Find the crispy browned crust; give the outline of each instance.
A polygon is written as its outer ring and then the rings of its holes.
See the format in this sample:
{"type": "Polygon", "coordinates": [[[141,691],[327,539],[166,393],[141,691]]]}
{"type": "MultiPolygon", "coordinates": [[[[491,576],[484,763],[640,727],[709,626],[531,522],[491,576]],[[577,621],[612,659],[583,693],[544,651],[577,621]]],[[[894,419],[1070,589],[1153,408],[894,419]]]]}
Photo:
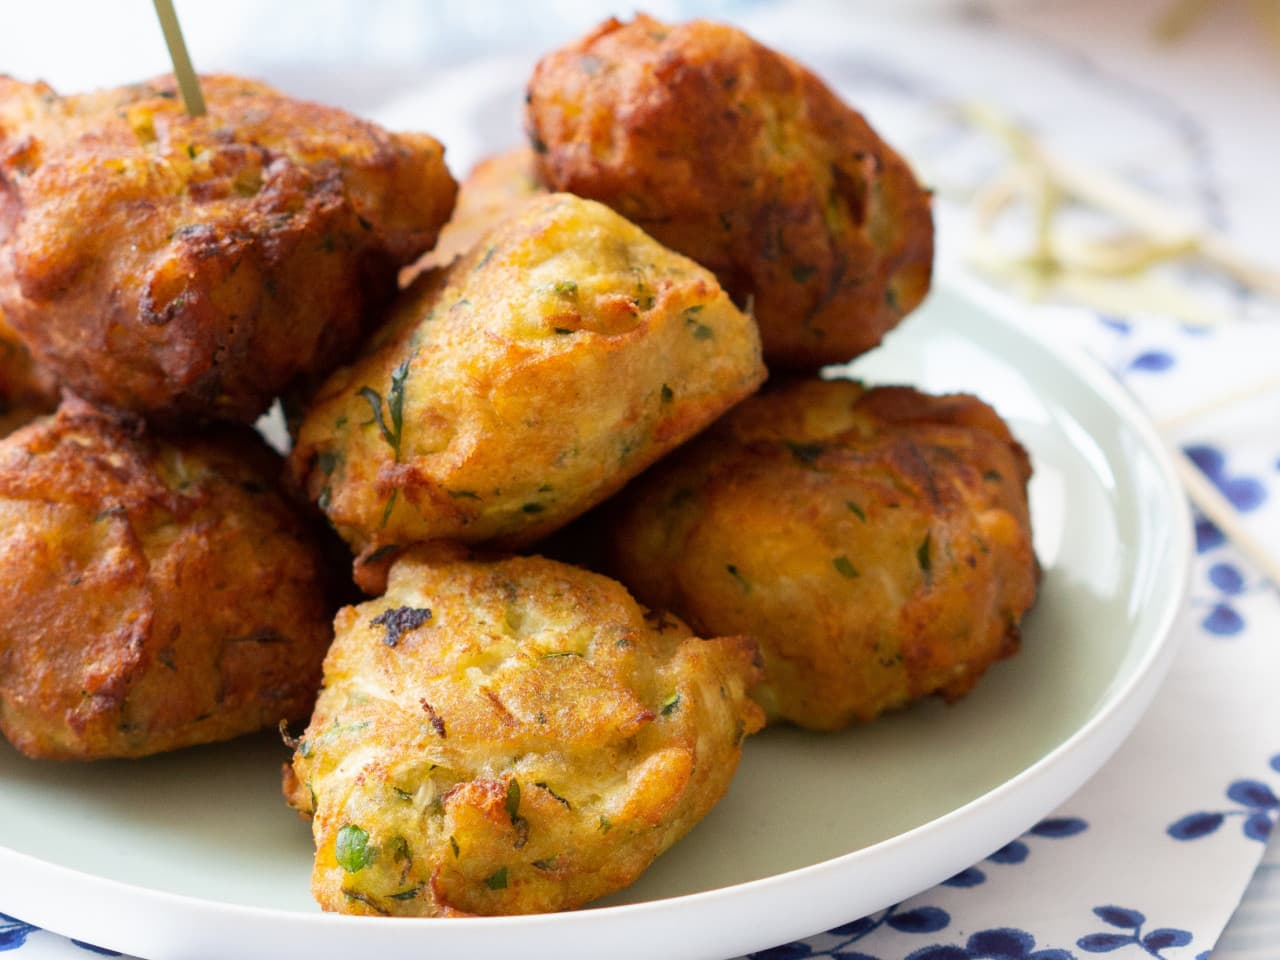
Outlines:
{"type": "Polygon", "coordinates": [[[606,202],[667,245],[710,267],[739,305],[753,300],[768,365],[807,370],[846,360],[877,345],[884,334],[921,301],[929,288],[933,241],[929,198],[900,157],[814,74],[730,26],[701,21],[670,26],[640,14],[630,23],[609,20],[583,39],[545,57],[536,67],[528,88],[528,124],[543,179],[549,186],[606,202]]]}
{"type": "Polygon", "coordinates": [[[71,758],[133,757],[229,737],[307,716],[319,680],[321,661],[330,638],[331,577],[314,530],[275,488],[280,460],[250,430],[241,428],[165,442],[78,404],[65,404],[56,416],[35,422],[0,441],[0,730],[20,751],[32,757],[71,758]]]}
{"type": "Polygon", "coordinates": [[[468,252],[491,230],[497,226],[528,198],[548,191],[539,179],[533,151],[525,146],[486,159],[477,164],[460,185],[453,215],[442,230],[437,245],[411,267],[402,271],[401,280],[404,286],[424,270],[447,266],[454,260],[468,252]]]}
{"type": "Polygon", "coordinates": [[[54,411],[58,402],[58,390],[52,375],[32,359],[25,345],[5,320],[4,313],[0,309],[0,438],[41,415],[54,411]]]}
{"type": "Polygon", "coordinates": [[[422,275],[405,291],[363,356],[328,379],[306,414],[290,459],[291,473],[354,549],[368,557],[393,546],[444,539],[492,543],[511,550],[527,545],[585,511],[758,387],[764,376],[755,325],[735,307],[707,270],[668,250],[602,204],[562,194],[533,196],[451,268],[422,275]]]}
{"type": "Polygon", "coordinates": [[[754,644],[741,637],[698,640],[675,617],[650,617],[617,582],[536,556],[479,563],[437,547],[412,551],[393,566],[387,596],[340,611],[316,711],[283,779],[288,802],[312,818],[317,851],[312,889],[324,909],[368,915],[446,916],[530,913],[574,908],[625,886],[708,812],[725,792],[740,757],[742,740],[764,722],[747,691],[758,679],[754,644]]]}
{"type": "Polygon", "coordinates": [[[186,115],[171,77],[87,95],[59,97],[50,87],[0,77],[0,306],[37,356],[66,384],[86,399],[170,423],[187,418],[250,421],[296,378],[320,375],[350,350],[395,292],[397,269],[430,247],[451,209],[455,188],[436,140],[421,134],[392,134],[339,110],[290,99],[257,82],[226,76],[201,78],[209,114],[198,119],[186,115]]]}
{"type": "Polygon", "coordinates": [[[867,390],[854,382],[805,380],[752,397],[700,438],[626,490],[611,543],[613,572],[645,603],[678,612],[699,632],[749,634],[761,642],[767,679],[757,695],[771,717],[818,729],[837,729],[936,692],[951,701],[967,693],[990,664],[1018,650],[1020,620],[1034,600],[1038,577],[1027,504],[1028,457],[992,408],[970,395],[930,396],[905,387],[867,390]]]}

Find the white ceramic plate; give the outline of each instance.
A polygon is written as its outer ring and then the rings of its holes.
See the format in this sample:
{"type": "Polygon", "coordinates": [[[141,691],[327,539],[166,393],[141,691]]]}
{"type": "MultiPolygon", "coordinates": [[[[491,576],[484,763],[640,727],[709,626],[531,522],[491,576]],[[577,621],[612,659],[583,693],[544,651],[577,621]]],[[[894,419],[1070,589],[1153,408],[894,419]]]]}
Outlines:
{"type": "Polygon", "coordinates": [[[141,761],[74,765],[31,762],[0,746],[0,901],[9,912],[54,931],[155,960],[233,956],[246,960],[306,955],[314,960],[360,956],[580,958],[724,958],[808,935],[874,911],[945,879],[1021,833],[1075,791],[1113,752],[1147,706],[1172,655],[1168,632],[1184,587],[1190,554],[1188,509],[1158,440],[1125,394],[1090,363],[1033,335],[981,295],[950,281],[878,351],[855,364],[854,373],[871,380],[978,392],[1004,414],[1033,456],[1032,510],[1045,578],[1018,657],[994,667],[970,697],[953,707],[928,702],[862,729],[826,736],[777,729],[748,740],[742,768],[726,800],[631,889],[598,908],[547,916],[464,920],[401,920],[321,915],[309,897],[310,831],[279,799],[279,768],[288,753],[276,738],[263,737],[141,761]]]}

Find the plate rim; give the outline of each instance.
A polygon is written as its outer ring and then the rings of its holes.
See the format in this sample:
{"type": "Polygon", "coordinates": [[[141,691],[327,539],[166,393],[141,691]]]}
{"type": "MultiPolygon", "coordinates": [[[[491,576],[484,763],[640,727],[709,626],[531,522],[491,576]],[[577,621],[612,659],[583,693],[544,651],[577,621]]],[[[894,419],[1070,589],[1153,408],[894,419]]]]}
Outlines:
{"type": "Polygon", "coordinates": [[[1067,738],[1007,780],[931,820],[857,850],[764,877],[707,890],[648,901],[548,914],[465,918],[391,918],[350,916],[229,903],[120,881],[42,860],[0,844],[0,870],[31,881],[5,892],[4,908],[43,928],[150,958],[220,956],[206,946],[231,923],[242,932],[238,954],[245,959],[277,956],[280,949],[298,946],[280,928],[316,930],[329,938],[323,956],[344,954],[411,935],[423,938],[416,946],[484,951],[523,933],[522,951],[531,957],[566,958],[565,938],[604,926],[618,947],[613,960],[653,956],[658,939],[654,915],[685,930],[704,933],[663,948],[669,958],[732,956],[811,935],[934,886],[990,851],[972,849],[973,841],[921,858],[920,848],[933,849],[958,821],[987,826],[969,832],[984,837],[994,823],[1012,839],[1076,791],[1107,761],[1133,730],[1163,681],[1178,646],[1174,623],[1185,602],[1193,558],[1191,512],[1167,446],[1135,398],[1095,360],[1055,330],[1016,322],[1018,304],[943,261],[935,267],[934,287],[971,304],[1002,330],[1049,356],[1105,403],[1134,434],[1160,474],[1160,494],[1170,501],[1171,548],[1164,560],[1172,575],[1152,629],[1154,638],[1121,684],[1111,690],[1067,738]],[[884,873],[870,909],[834,908],[814,893],[862,860],[882,866],[884,873]],[[760,925],[740,923],[744,914],[760,917],[778,887],[792,888],[787,899],[801,904],[770,923],[762,937],[760,925]],[[73,911],[54,909],[46,891],[71,885],[82,888],[73,911]],[[929,882],[921,884],[919,871],[901,869],[902,847],[914,853],[912,860],[930,859],[929,882]],[[1009,818],[1014,801],[1039,813],[1009,818]],[[127,926],[139,932],[126,943],[115,933],[127,926]],[[534,943],[527,939],[533,930],[542,934],[534,943]],[[1035,804],[1025,804],[1026,794],[1035,794],[1035,804]]]}

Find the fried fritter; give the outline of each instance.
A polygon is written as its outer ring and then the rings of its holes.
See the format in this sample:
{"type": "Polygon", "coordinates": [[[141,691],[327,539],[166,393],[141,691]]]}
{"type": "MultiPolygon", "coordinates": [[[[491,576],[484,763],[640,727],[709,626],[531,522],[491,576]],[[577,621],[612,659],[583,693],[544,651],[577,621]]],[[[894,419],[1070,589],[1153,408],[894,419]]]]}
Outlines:
{"type": "Polygon", "coordinates": [[[468,252],[487,233],[495,227],[528,198],[548,191],[538,178],[534,154],[529,148],[525,147],[490,157],[478,163],[461,184],[452,217],[442,230],[437,245],[404,273],[415,275],[423,269],[448,266],[455,258],[468,252]]]}
{"type": "Polygon", "coordinates": [[[1027,505],[1028,457],[993,409],[970,395],[929,396],[908,388],[865,388],[854,382],[805,380],[754,397],[626,491],[610,548],[613,571],[643,602],[681,614],[699,633],[746,633],[761,642],[766,679],[756,695],[770,716],[817,730],[835,730],[936,692],[951,702],[967,693],[990,664],[1018,649],[1020,619],[1034,601],[1038,578],[1027,505]]]}
{"type": "Polygon", "coordinates": [[[545,57],[536,67],[528,87],[528,124],[542,179],[551,187],[606,202],[665,244],[711,268],[738,304],[753,299],[768,366],[810,370],[846,360],[879,344],[881,337],[924,298],[930,282],[933,239],[929,198],[900,157],[814,74],[732,27],[703,21],[670,26],[641,14],[628,25],[610,19],[581,40],[545,57]]]}
{"type": "Polygon", "coordinates": [[[209,113],[197,119],[186,115],[171,77],[88,95],[59,97],[50,87],[0,77],[0,306],[40,360],[85,399],[170,423],[188,418],[252,421],[283,388],[300,378],[319,377],[350,351],[395,293],[397,271],[431,246],[453,203],[455,189],[438,142],[422,134],[392,134],[340,110],[293,100],[260,83],[227,76],[206,76],[201,81],[209,113]]]}
{"type": "Polygon", "coordinates": [[[422,276],[405,292],[363,356],[325,383],[302,424],[290,462],[295,477],[357,551],[379,555],[384,547],[436,540],[491,541],[508,549],[530,543],[589,508],[756,388],[764,377],[755,325],[734,307],[709,272],[662,247],[604,205],[561,194],[533,197],[452,267],[422,276]]]}
{"type": "Polygon", "coordinates": [[[311,889],[324,909],[371,915],[445,916],[532,913],[574,908],[629,884],[710,810],[725,792],[738,763],[743,738],[761,727],[763,716],[747,693],[758,677],[755,644],[743,638],[696,639],[673,617],[650,617],[617,582],[537,556],[476,563],[435,547],[415,549],[394,564],[386,596],[340,611],[315,714],[284,775],[288,802],[310,816],[317,850],[311,889]]]}
{"type": "Polygon", "coordinates": [[[35,363],[25,345],[5,320],[4,314],[0,310],[0,438],[43,414],[51,412],[57,407],[59,393],[56,384],[48,372],[35,363]]]}
{"type": "Polygon", "coordinates": [[[163,441],[72,401],[52,417],[37,421],[0,441],[0,730],[20,751],[32,757],[71,758],[133,757],[230,737],[306,716],[317,690],[334,607],[327,563],[314,529],[276,489],[280,460],[249,428],[227,428],[210,436],[163,441]]]}

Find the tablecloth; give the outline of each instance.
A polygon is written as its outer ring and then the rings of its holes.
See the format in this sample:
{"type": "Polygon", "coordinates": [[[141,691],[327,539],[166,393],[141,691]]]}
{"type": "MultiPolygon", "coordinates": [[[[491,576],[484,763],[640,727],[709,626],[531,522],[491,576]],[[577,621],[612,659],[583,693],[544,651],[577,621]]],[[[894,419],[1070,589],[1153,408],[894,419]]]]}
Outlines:
{"type": "MultiPolygon", "coordinates": [[[[751,955],[772,960],[819,956],[852,960],[1063,960],[1101,954],[1174,960],[1278,957],[1276,867],[1260,874],[1241,929],[1214,946],[1252,878],[1280,813],[1280,609],[1276,591],[1210,520],[1198,518],[1192,583],[1176,628],[1179,652],[1164,687],[1132,736],[1086,786],[1025,834],[933,889],[830,931],[751,955]]],[[[1154,43],[1152,31],[1171,5],[1159,2],[963,3],[669,2],[648,5],[659,16],[711,15],[731,20],[816,68],[905,152],[938,190],[939,256],[963,262],[972,237],[966,196],[998,161],[990,143],[952,121],[956,103],[991,102],[1058,152],[1122,178],[1201,223],[1211,224],[1276,268],[1280,193],[1271,181],[1280,134],[1280,50],[1269,46],[1245,3],[1219,5],[1174,46],[1154,43]]],[[[598,3],[557,3],[528,8],[480,2],[463,5],[388,3],[374,8],[331,2],[273,5],[270,13],[245,3],[180,6],[199,68],[236,68],[395,123],[413,115],[448,144],[455,171],[519,136],[519,86],[536,53],[575,36],[609,10],[598,3]],[[302,39],[264,33],[267,18],[325,23],[302,39]],[[438,95],[463,76],[468,96],[445,107],[438,95]],[[377,66],[359,73],[349,68],[361,58],[377,66]]],[[[1263,542],[1280,543],[1280,389],[1215,408],[1212,401],[1274,377],[1280,355],[1280,305],[1211,271],[1190,268],[1181,278],[1219,307],[1229,322],[1210,329],[1183,325],[1157,313],[1121,314],[1058,302],[1017,304],[1028,323],[1052,327],[1078,341],[1140,399],[1172,446],[1187,453],[1263,542]]],[[[15,46],[13,31],[0,45],[0,68],[74,87],[111,83],[164,68],[163,54],[105,50],[73,37],[56,56],[45,56],[48,41],[15,46]]],[[[0,915],[0,948],[34,960],[105,952],[0,915]]],[[[46,31],[62,4],[26,14],[25,31],[46,31]]]]}

